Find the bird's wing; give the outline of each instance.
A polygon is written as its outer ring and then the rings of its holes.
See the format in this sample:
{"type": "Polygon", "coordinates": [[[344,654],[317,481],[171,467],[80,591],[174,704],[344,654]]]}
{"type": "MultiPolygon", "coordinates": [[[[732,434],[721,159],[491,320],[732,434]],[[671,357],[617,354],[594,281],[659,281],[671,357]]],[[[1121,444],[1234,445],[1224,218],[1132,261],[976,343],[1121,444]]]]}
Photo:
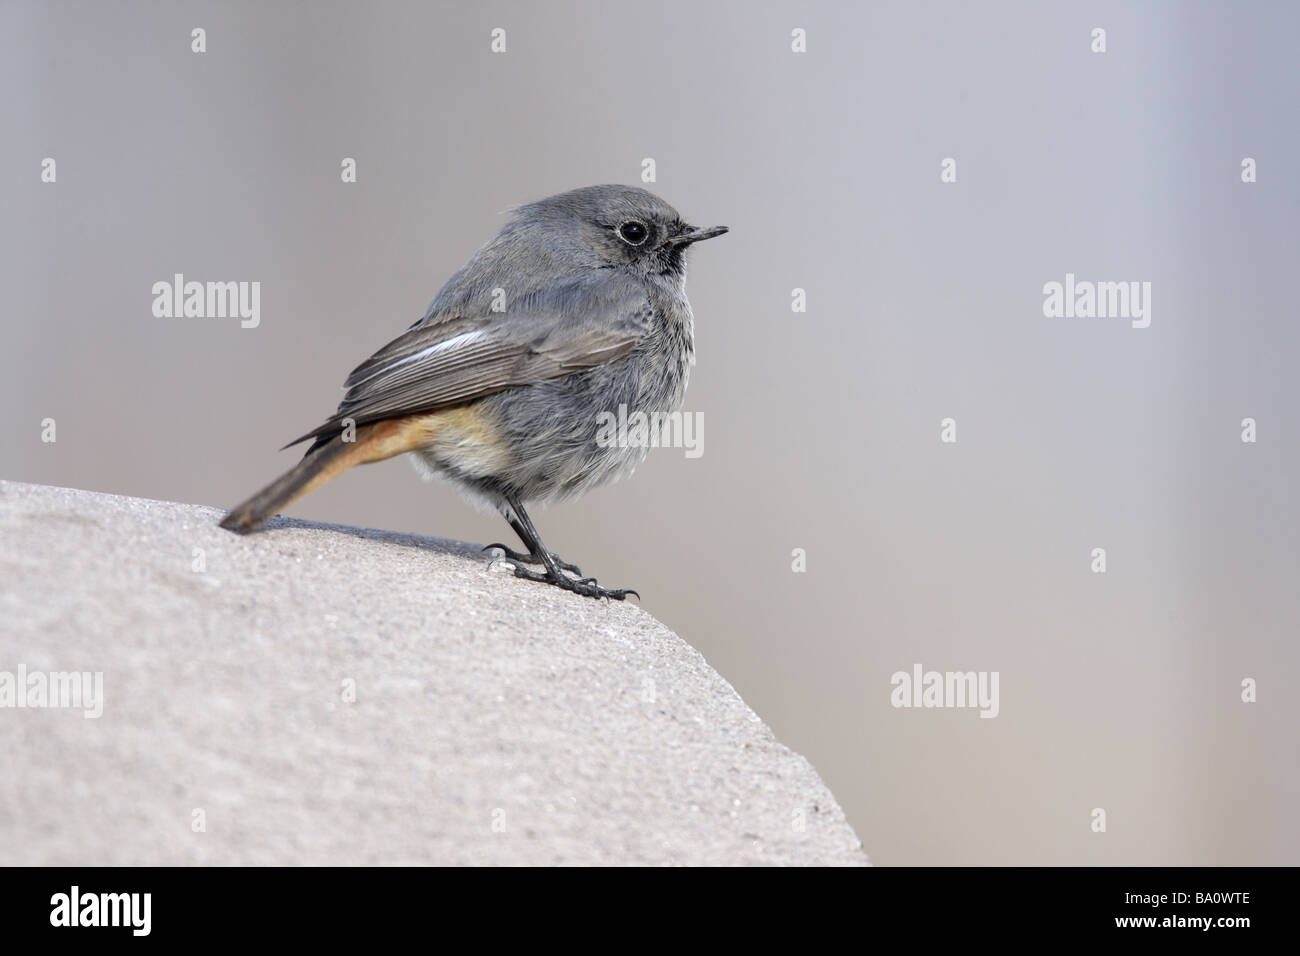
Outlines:
{"type": "Polygon", "coordinates": [[[649,330],[654,312],[643,286],[633,280],[602,271],[593,278],[557,280],[511,303],[504,312],[442,318],[436,323],[421,322],[403,333],[355,369],[344,384],[347,391],[334,417],[289,445],[336,433],[347,418],[357,425],[384,419],[423,413],[467,403],[505,389],[561,377],[614,360],[630,351],[649,330]]]}

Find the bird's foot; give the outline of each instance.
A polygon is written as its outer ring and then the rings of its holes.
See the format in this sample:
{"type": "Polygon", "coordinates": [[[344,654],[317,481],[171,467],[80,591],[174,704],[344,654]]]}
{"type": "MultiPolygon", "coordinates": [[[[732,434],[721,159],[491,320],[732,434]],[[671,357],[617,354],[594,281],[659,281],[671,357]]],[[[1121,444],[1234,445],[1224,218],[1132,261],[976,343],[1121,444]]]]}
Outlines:
{"type": "MultiPolygon", "coordinates": [[[[498,549],[504,553],[505,558],[517,564],[545,564],[545,560],[540,557],[514,550],[500,543],[494,543],[484,547],[484,551],[498,549]]],[[[582,572],[579,567],[562,559],[557,555],[550,553],[550,557],[558,567],[581,577],[582,572]]]]}
{"type": "Polygon", "coordinates": [[[635,595],[640,600],[640,594],[632,589],[609,589],[599,586],[594,577],[582,578],[572,578],[552,568],[542,572],[532,571],[518,565],[514,569],[515,576],[524,579],[541,583],[546,583],[580,595],[595,598],[607,598],[623,601],[629,595],[635,595]]]}

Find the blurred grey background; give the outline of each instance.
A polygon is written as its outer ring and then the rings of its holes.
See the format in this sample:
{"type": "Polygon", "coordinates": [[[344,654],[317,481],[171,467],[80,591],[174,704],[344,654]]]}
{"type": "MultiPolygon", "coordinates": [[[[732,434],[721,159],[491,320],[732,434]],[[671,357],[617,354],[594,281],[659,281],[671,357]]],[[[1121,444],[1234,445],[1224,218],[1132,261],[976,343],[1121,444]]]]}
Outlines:
{"type": "MultiPolygon", "coordinates": [[[[583,184],[639,181],[644,157],[657,161],[655,190],[695,223],[731,225],[731,235],[695,249],[690,278],[699,358],[684,407],[704,415],[704,456],[657,450],[632,480],[534,515],[549,545],[612,585],[639,588],[645,607],[701,650],[787,744],[813,760],[878,864],[1294,864],[1300,861],[1297,666],[1298,593],[1296,263],[1300,11],[1285,3],[287,3],[6,2],[0,5],[0,273],[6,298],[0,359],[0,477],[229,507],[297,459],[276,449],[332,412],[347,371],[418,317],[443,281],[500,226],[506,207],[583,184]],[[919,663],[927,669],[1000,672],[1000,714],[892,708],[890,675],[919,663]],[[1043,285],[1070,272],[1082,279],[1152,282],[1152,323],[1043,317],[1043,285]],[[261,281],[261,321],[153,317],[151,286],[179,272],[194,280],[261,281]],[[357,159],[358,183],[340,182],[342,158],[357,159]],[[940,420],[956,419],[958,442],[940,443],[940,420]],[[1241,182],[1242,158],[1258,161],[1258,183],[1241,182]],[[1242,679],[1258,680],[1258,703],[1241,702],[1242,679]],[[939,182],[944,158],[957,159],[957,183],[939,182]],[[1240,441],[1244,417],[1258,420],[1258,442],[1240,441]],[[57,160],[57,183],[40,182],[43,158],[57,160]],[[791,289],[806,289],[807,313],[791,312],[791,289]],[[807,53],[791,52],[792,29],[807,30],[807,53]],[[206,29],[207,53],[191,53],[193,28],[206,29]],[[1090,570],[1095,547],[1107,549],[1107,573],[1090,570]],[[56,419],[57,442],[41,442],[42,419],[56,419]],[[1092,832],[1092,809],[1106,809],[1107,832],[1092,832]],[[1106,29],[1106,53],[1091,52],[1094,27],[1106,29]],[[506,30],[506,53],[489,52],[496,27],[506,30]],[[792,571],[794,548],[806,549],[807,572],[792,571]]],[[[301,517],[480,541],[509,540],[509,529],[397,460],[352,472],[292,508],[301,517]]],[[[382,615],[382,595],[355,595],[382,615]]]]}

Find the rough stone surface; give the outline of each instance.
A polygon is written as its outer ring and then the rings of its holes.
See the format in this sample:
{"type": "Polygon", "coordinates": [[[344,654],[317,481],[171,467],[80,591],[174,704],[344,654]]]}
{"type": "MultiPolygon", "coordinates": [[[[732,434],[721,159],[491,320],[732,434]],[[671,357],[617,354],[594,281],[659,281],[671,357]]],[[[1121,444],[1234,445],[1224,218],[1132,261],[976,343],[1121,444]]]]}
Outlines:
{"type": "Polygon", "coordinates": [[[807,761],[782,745],[702,656],[633,603],[598,602],[514,578],[507,566],[466,543],[278,519],[263,533],[240,538],[217,528],[218,509],[0,481],[0,673],[103,672],[103,715],[89,719],[78,709],[0,707],[0,864],[866,864],[867,857],[832,796],[807,761]]]}

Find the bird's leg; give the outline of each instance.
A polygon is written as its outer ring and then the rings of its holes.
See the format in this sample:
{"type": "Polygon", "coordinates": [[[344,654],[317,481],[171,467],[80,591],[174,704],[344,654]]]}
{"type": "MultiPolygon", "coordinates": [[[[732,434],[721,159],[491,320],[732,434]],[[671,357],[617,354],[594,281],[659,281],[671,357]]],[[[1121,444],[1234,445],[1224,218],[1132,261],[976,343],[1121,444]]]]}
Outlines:
{"type": "Polygon", "coordinates": [[[631,589],[607,589],[598,585],[595,578],[574,578],[564,574],[562,568],[575,569],[575,566],[561,561],[545,547],[534,525],[520,503],[512,497],[506,497],[512,513],[505,516],[530,552],[526,563],[541,563],[545,568],[544,572],[532,571],[520,566],[524,559],[514,557],[514,553],[500,545],[492,545],[488,547],[501,547],[508,557],[519,562],[514,569],[516,577],[552,585],[585,596],[596,598],[605,597],[622,601],[631,593],[640,598],[639,593],[631,589]]]}
{"type": "MultiPolygon", "coordinates": [[[[527,554],[512,549],[501,543],[495,543],[485,546],[484,550],[500,549],[506,558],[515,563],[538,564],[545,564],[543,557],[534,550],[527,554]]],[[[527,527],[523,525],[515,515],[506,512],[504,516],[521,539],[530,550],[534,547],[530,540],[527,527]]],[[[581,577],[582,572],[580,567],[564,560],[554,553],[546,552],[560,568],[581,577]]],[[[540,546],[540,539],[533,530],[533,538],[540,546]]]]}

